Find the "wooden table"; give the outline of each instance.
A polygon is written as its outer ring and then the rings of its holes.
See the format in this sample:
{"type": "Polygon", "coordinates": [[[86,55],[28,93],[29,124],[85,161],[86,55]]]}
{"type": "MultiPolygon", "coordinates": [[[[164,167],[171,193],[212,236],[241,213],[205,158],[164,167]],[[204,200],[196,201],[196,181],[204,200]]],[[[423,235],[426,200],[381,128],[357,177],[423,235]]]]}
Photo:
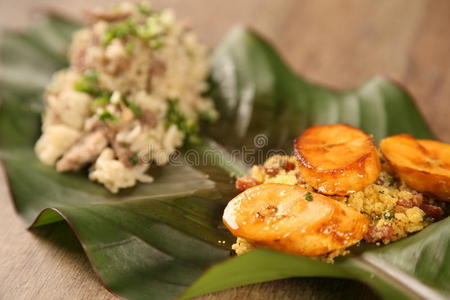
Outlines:
{"type": "MultiPolygon", "coordinates": [[[[339,1],[319,0],[304,1],[294,0],[189,0],[154,0],[156,7],[172,7],[179,16],[189,20],[198,34],[207,44],[214,46],[234,24],[245,24],[251,26],[268,38],[278,49],[294,70],[314,80],[336,88],[349,88],[358,86],[372,76],[379,74],[386,75],[404,84],[417,99],[417,103],[434,131],[442,140],[450,142],[449,106],[450,88],[450,0],[343,0],[339,1]]],[[[64,223],[53,225],[29,232],[24,224],[14,212],[3,175],[0,182],[0,299],[112,299],[117,298],[106,290],[95,276],[77,241],[64,223]]],[[[198,299],[316,299],[360,297],[373,298],[374,294],[365,286],[348,281],[321,279],[292,279],[238,288],[204,296],[198,299]]],[[[30,12],[39,7],[52,7],[77,17],[93,2],[101,4],[110,1],[68,0],[23,0],[7,1],[0,1],[0,27],[23,28],[29,21],[30,12]]]]}

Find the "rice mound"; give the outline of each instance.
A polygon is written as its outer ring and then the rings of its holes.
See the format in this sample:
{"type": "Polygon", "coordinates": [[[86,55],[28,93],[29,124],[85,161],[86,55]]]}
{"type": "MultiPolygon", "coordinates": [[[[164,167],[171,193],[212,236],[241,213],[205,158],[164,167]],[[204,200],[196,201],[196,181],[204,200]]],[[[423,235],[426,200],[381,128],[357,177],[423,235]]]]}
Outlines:
{"type": "MultiPolygon", "coordinates": [[[[420,193],[410,188],[405,184],[392,176],[388,165],[381,160],[383,169],[376,182],[359,191],[353,193],[348,196],[327,196],[354,208],[369,218],[370,222],[369,229],[363,240],[369,243],[386,244],[405,237],[410,234],[421,230],[443,216],[448,210],[446,203],[442,201],[437,201],[434,197],[420,193]]],[[[264,164],[253,166],[249,175],[237,179],[236,186],[241,191],[256,185],[266,183],[276,183],[298,185],[312,192],[317,192],[303,181],[296,156],[289,156],[275,155],[266,160],[264,164]]],[[[236,242],[232,247],[238,256],[255,248],[250,241],[238,237],[236,242]]],[[[343,248],[335,252],[330,253],[323,258],[330,263],[334,257],[350,253],[343,248]]]]}
{"type": "Polygon", "coordinates": [[[55,165],[58,171],[76,171],[90,164],[89,178],[103,184],[112,192],[116,193],[119,189],[133,186],[138,182],[152,182],[152,177],[146,173],[152,161],[159,166],[168,163],[170,155],[186,142],[197,142],[198,124],[200,118],[212,120],[218,117],[211,100],[202,96],[207,87],[206,79],[208,71],[208,51],[186,25],[177,21],[170,10],[155,11],[147,4],[120,3],[106,9],[96,9],[88,13],[90,24],[74,34],[69,54],[70,67],[55,73],[44,95],[45,111],[43,116],[42,135],[35,145],[35,153],[44,164],[55,165]]]}

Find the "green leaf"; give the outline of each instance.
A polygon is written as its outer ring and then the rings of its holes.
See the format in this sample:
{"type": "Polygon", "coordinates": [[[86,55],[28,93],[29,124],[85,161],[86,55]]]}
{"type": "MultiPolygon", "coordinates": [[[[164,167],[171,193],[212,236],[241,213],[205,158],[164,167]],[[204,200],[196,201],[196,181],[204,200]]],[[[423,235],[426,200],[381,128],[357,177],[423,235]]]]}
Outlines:
{"type": "Polygon", "coordinates": [[[195,296],[241,285],[267,281],[283,278],[296,277],[325,277],[334,278],[357,279],[367,283],[378,290],[384,298],[395,299],[408,299],[407,291],[401,290],[398,286],[385,281],[376,276],[375,270],[366,269],[366,266],[360,263],[356,260],[348,260],[334,264],[329,264],[307,258],[262,249],[258,249],[216,266],[209,270],[182,295],[180,299],[187,299],[195,296]]]}
{"type": "MultiPolygon", "coordinates": [[[[254,148],[255,139],[263,133],[267,138],[267,149],[259,149],[264,155],[257,156],[264,159],[271,149],[291,150],[293,138],[310,125],[341,122],[351,124],[373,134],[377,141],[387,136],[400,133],[409,133],[419,138],[435,138],[408,93],[389,80],[379,77],[374,78],[358,89],[343,92],[328,90],[294,75],[283,63],[279,57],[260,36],[240,28],[233,31],[214,53],[212,64],[212,81],[215,85],[212,93],[222,118],[209,133],[231,149],[244,145],[249,149],[254,148]]],[[[450,218],[437,223],[410,237],[387,246],[354,249],[358,254],[340,259],[333,265],[280,253],[257,250],[214,267],[205,274],[184,294],[185,298],[240,285],[297,276],[306,277],[331,277],[350,278],[362,281],[375,289],[385,298],[448,298],[450,294],[450,249],[450,218]]]]}
{"type": "Polygon", "coordinates": [[[311,124],[345,122],[361,128],[373,134],[377,140],[392,134],[406,132],[421,138],[434,138],[408,94],[391,81],[377,77],[355,90],[343,92],[329,90],[294,75],[265,41],[255,34],[243,29],[237,29],[213,52],[210,96],[214,97],[221,118],[216,125],[207,125],[207,142],[195,149],[199,154],[210,156],[206,162],[199,160],[193,167],[180,157],[170,166],[152,170],[156,182],[149,184],[142,184],[113,195],[99,185],[89,181],[84,172],[61,174],[39,162],[33,153],[33,146],[40,133],[41,94],[52,73],[66,65],[63,54],[76,25],[54,16],[48,16],[26,33],[9,33],[3,36],[0,52],[3,67],[0,76],[0,156],[5,166],[18,212],[33,226],[41,226],[64,220],[69,224],[79,239],[96,272],[111,291],[130,299],[170,299],[183,293],[182,299],[241,285],[289,277],[326,277],[356,279],[369,285],[385,298],[445,298],[450,296],[450,219],[443,220],[408,238],[384,247],[356,246],[351,256],[338,259],[334,265],[316,260],[260,249],[236,258],[228,258],[230,247],[234,240],[222,224],[221,217],[224,205],[236,193],[231,176],[245,174],[247,165],[262,161],[272,150],[291,151],[293,138],[311,124]],[[242,149],[248,152],[237,159],[229,150],[242,149]],[[256,139],[261,137],[264,143],[255,145],[256,139]]]}
{"type": "Polygon", "coordinates": [[[257,135],[265,134],[269,139],[270,149],[292,149],[292,140],[300,134],[307,127],[318,124],[345,123],[358,127],[374,135],[377,142],[384,137],[400,133],[410,133],[419,138],[435,138],[422,117],[409,94],[391,81],[381,77],[374,77],[361,87],[350,91],[336,91],[324,88],[292,73],[264,40],[256,34],[242,28],[238,28],[231,32],[214,53],[212,61],[212,82],[216,84],[211,92],[222,118],[210,132],[215,137],[224,144],[239,147],[244,144],[249,147],[253,146],[253,138],[257,135]]]}

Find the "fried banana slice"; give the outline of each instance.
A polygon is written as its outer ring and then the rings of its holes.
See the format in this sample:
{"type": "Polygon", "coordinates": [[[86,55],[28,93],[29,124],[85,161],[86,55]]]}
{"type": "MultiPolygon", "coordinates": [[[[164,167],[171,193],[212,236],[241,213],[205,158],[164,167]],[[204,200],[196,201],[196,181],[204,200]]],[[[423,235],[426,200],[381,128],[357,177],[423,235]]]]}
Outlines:
{"type": "Polygon", "coordinates": [[[246,239],[256,246],[267,247],[282,251],[305,256],[314,256],[323,255],[336,250],[346,248],[360,241],[368,229],[369,220],[363,215],[354,209],[326,196],[310,192],[299,186],[269,183],[256,186],[249,189],[240,194],[230,201],[224,211],[223,221],[233,235],[246,239]]]}
{"type": "Polygon", "coordinates": [[[379,175],[381,166],[375,144],[371,136],[356,128],[343,124],[334,124],[332,125],[324,125],[312,127],[306,130],[295,142],[295,151],[300,163],[300,168],[304,181],[322,193],[330,195],[345,195],[362,189],[366,186],[375,182],[379,175]]]}
{"type": "Polygon", "coordinates": [[[417,191],[430,193],[442,200],[446,201],[450,201],[450,145],[441,142],[430,140],[417,140],[408,134],[400,134],[382,140],[380,146],[380,150],[384,157],[392,168],[393,172],[409,186],[417,191]]]}

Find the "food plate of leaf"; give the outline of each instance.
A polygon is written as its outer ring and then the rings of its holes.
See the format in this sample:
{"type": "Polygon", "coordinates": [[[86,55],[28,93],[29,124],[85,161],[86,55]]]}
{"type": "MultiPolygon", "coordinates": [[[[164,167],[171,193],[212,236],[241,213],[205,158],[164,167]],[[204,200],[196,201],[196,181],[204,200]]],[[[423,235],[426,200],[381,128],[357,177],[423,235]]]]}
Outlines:
{"type": "Polygon", "coordinates": [[[257,33],[242,27],[233,29],[212,52],[210,58],[210,88],[207,93],[213,99],[220,116],[216,123],[201,126],[203,143],[182,151],[214,152],[211,160],[193,165],[181,158],[178,164],[161,167],[154,172],[155,181],[112,194],[101,186],[88,180],[83,171],[63,174],[41,163],[32,149],[40,134],[41,113],[43,108],[42,94],[53,73],[67,65],[65,54],[73,33],[80,25],[50,13],[33,24],[26,32],[6,32],[1,40],[0,109],[0,156],[5,169],[17,212],[31,228],[63,221],[67,222],[79,240],[94,270],[106,287],[119,296],[131,299],[185,299],[238,286],[292,277],[320,277],[350,279],[364,282],[384,298],[448,298],[450,294],[450,219],[444,219],[407,238],[385,246],[363,246],[355,253],[338,259],[332,264],[308,258],[265,249],[258,249],[237,257],[229,256],[234,239],[222,223],[223,210],[229,200],[237,194],[233,179],[248,172],[245,161],[231,158],[232,151],[243,146],[266,153],[272,149],[291,151],[293,139],[301,132],[312,125],[335,123],[346,123],[372,134],[377,142],[388,136],[405,133],[424,139],[435,139],[408,92],[397,84],[383,77],[375,77],[358,88],[347,91],[337,91],[321,86],[293,73],[269,43],[257,33]],[[268,138],[268,143],[261,147],[254,146],[254,137],[262,134],[268,138]]]}

